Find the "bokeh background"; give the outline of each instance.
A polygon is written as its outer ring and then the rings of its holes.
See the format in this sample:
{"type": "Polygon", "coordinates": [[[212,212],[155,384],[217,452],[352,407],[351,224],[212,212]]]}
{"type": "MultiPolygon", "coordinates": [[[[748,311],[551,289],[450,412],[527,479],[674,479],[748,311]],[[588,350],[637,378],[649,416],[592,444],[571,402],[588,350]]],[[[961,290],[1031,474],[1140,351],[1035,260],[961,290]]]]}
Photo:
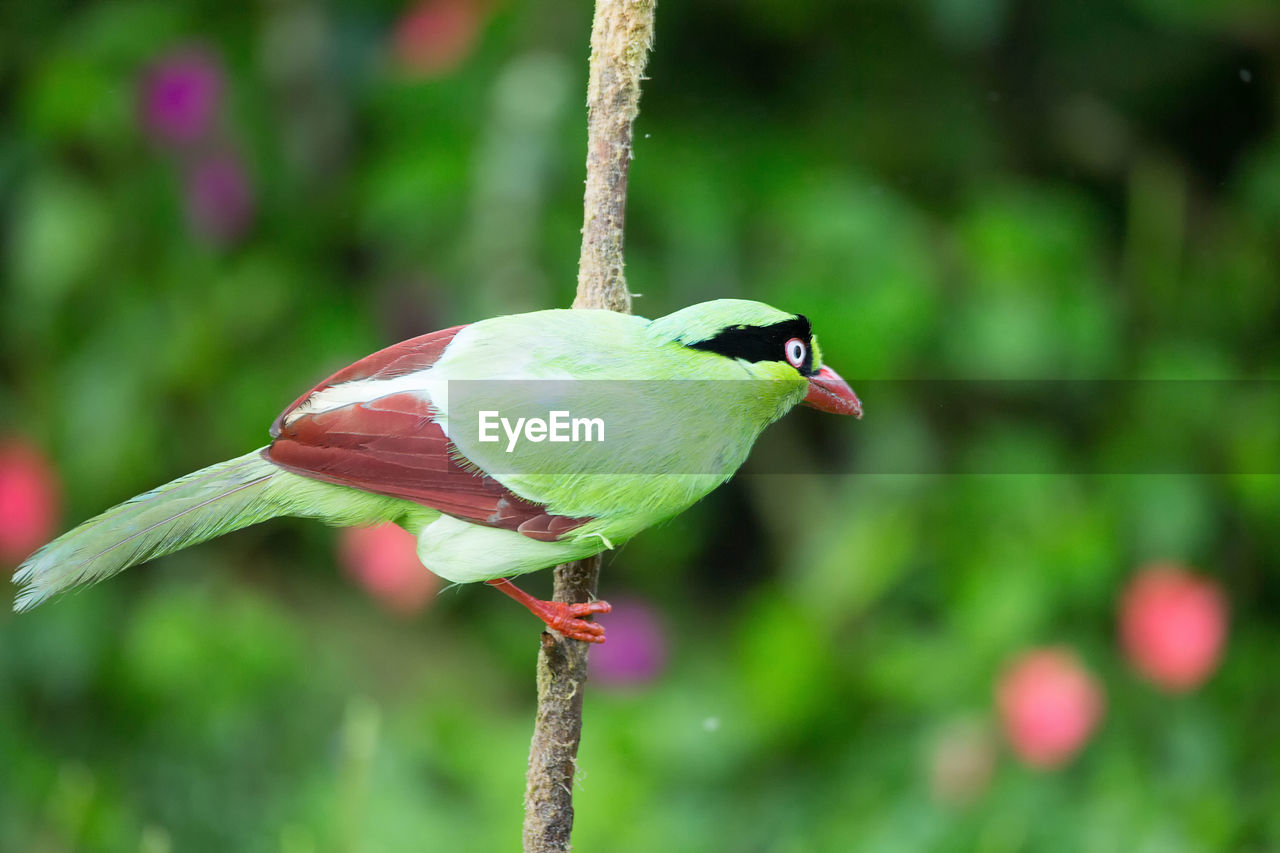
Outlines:
{"type": "MultiPolygon", "coordinates": [[[[594,659],[577,788],[576,848],[589,851],[1036,850],[1280,850],[1280,481],[1280,405],[1275,394],[1225,408],[1186,393],[1174,424],[1136,393],[1098,429],[1080,430],[1051,416],[948,419],[927,406],[868,408],[861,424],[800,412],[772,429],[768,452],[808,459],[815,474],[747,473],[682,516],[608,556],[601,592],[618,606],[594,659]],[[1173,471],[1099,474],[1088,461],[1118,449],[1155,445],[1180,453],[1173,471]]],[[[391,341],[494,314],[569,304],[580,229],[588,4],[480,0],[17,2],[0,9],[0,560],[11,567],[46,537],[148,487],[261,444],[277,411],[321,376],[391,341]]],[[[907,0],[661,3],[632,170],[627,258],[637,312],[652,317],[705,298],[745,295],[811,316],[829,362],[853,380],[1276,378],[1280,367],[1280,7],[1266,0],[907,0]]],[[[346,534],[282,519],[164,559],[20,617],[0,612],[0,850],[454,851],[515,849],[532,718],[537,622],[484,588],[446,589],[411,564],[394,529],[346,534]]],[[[547,572],[526,585],[549,595],[547,572]]]]}

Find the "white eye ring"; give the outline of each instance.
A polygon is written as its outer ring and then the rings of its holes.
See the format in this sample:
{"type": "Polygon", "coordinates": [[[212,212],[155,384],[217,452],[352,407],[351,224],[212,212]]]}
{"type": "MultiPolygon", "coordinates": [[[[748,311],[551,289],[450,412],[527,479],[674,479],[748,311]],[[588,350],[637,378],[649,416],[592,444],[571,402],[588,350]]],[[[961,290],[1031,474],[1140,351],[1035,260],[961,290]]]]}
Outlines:
{"type": "Polygon", "coordinates": [[[790,338],[784,346],[784,351],[787,361],[794,367],[798,369],[802,367],[808,354],[808,349],[806,343],[798,338],[790,338]]]}

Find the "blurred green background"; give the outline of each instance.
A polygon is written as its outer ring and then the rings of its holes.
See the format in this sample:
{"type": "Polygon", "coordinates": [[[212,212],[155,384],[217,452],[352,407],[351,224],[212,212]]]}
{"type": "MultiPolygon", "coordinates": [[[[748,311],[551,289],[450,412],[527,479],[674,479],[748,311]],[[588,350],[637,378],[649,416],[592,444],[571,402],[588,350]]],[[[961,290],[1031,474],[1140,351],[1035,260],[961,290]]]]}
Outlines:
{"type": "MultiPolygon", "coordinates": [[[[1280,850],[1280,486],[1274,473],[1280,406],[1222,411],[1187,403],[1188,419],[1236,448],[1224,465],[1135,402],[1102,433],[1083,436],[1013,419],[957,427],[923,414],[839,422],[802,411],[773,428],[775,446],[830,466],[829,476],[744,475],[687,513],[608,556],[600,593],[644,618],[610,628],[611,643],[642,662],[590,686],[578,781],[575,848],[586,851],[1037,850],[1280,850]],[[1170,696],[1135,675],[1118,644],[1117,601],[1136,568],[1156,559],[1181,562],[1220,582],[1230,602],[1231,630],[1221,667],[1198,691],[1170,696]],[[1025,768],[1000,740],[993,696],[1001,668],[1024,648],[1070,645],[1106,692],[1104,720],[1076,758],[1053,772],[1025,768]],[[943,454],[991,460],[1076,459],[1167,441],[1223,475],[867,475],[943,454]]],[[[439,327],[572,301],[581,217],[588,4],[473,0],[71,3],[17,0],[0,9],[0,433],[35,443],[58,473],[65,527],[158,483],[264,443],[271,419],[306,386],[377,347],[439,327]]],[[[637,313],[652,316],[720,295],[760,299],[812,317],[828,361],[850,379],[1275,378],[1280,370],[1280,6],[1268,0],[906,0],[662,3],[636,138],[628,217],[628,271],[637,313]]],[[[413,617],[389,612],[340,566],[333,530],[282,519],[167,558],[18,618],[0,607],[0,850],[455,851],[517,849],[533,698],[537,623],[504,597],[476,587],[442,591],[413,617]]],[[[525,584],[549,596],[549,572],[525,584]]]]}

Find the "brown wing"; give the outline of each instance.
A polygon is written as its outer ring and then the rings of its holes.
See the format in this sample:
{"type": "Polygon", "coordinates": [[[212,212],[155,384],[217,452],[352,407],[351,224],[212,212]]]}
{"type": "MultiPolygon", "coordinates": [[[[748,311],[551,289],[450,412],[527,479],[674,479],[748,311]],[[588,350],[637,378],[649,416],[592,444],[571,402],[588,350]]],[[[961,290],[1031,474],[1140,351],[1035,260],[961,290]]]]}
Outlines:
{"type": "Polygon", "coordinates": [[[285,409],[272,425],[269,433],[274,437],[279,436],[284,419],[314,394],[342,383],[367,379],[388,379],[430,367],[437,361],[447,346],[464,326],[460,325],[413,338],[383,349],[355,362],[324,380],[303,394],[285,409]]]}
{"type": "Polygon", "coordinates": [[[281,414],[272,427],[273,442],[262,452],[267,459],[287,470],[319,480],[413,501],[465,520],[492,527],[513,530],[540,541],[554,541],[592,519],[550,515],[544,506],[521,498],[491,477],[475,472],[457,461],[458,451],[434,420],[428,399],[411,391],[378,395],[376,382],[370,385],[370,399],[323,412],[302,414],[285,421],[300,405],[317,392],[344,382],[385,379],[432,366],[461,326],[406,341],[380,351],[333,375],[299,398],[281,414]]]}

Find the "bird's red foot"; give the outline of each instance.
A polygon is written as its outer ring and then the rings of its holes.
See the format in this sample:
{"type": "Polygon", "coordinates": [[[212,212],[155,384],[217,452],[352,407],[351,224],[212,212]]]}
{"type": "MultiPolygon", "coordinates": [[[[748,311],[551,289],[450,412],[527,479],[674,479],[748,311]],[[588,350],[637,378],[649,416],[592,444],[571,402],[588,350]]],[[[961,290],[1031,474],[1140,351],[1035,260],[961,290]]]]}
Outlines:
{"type": "Polygon", "coordinates": [[[605,642],[605,626],[582,618],[593,614],[610,612],[611,608],[608,602],[600,601],[572,604],[561,602],[536,600],[539,607],[528,608],[551,628],[566,637],[587,642],[598,643],[605,642]]]}
{"type": "Polygon", "coordinates": [[[604,601],[597,601],[573,604],[555,601],[545,601],[537,599],[521,590],[506,579],[494,579],[486,582],[522,604],[549,627],[567,638],[594,643],[605,643],[605,627],[581,617],[611,612],[611,605],[604,601]]]}

